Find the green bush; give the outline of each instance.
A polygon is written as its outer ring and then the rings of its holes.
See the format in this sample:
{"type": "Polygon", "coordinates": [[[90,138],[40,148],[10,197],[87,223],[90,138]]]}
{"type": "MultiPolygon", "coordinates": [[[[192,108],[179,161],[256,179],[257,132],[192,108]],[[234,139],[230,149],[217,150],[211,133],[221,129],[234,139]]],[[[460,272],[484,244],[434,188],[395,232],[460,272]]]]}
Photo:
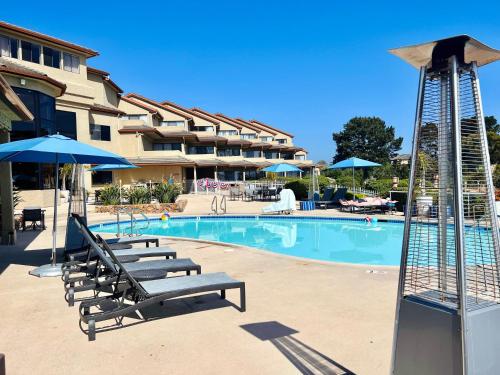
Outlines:
{"type": "Polygon", "coordinates": [[[365,198],[366,196],[365,194],[361,194],[359,193],[353,194],[353,193],[348,191],[345,196],[346,201],[347,200],[351,200],[356,199],[356,200],[365,198]]]}
{"type": "Polygon", "coordinates": [[[101,190],[100,188],[100,198],[102,202],[103,205],[116,205],[120,204],[120,193],[119,186],[117,185],[110,185],[112,184],[104,186],[101,190]]]}
{"type": "Polygon", "coordinates": [[[132,204],[146,204],[150,203],[150,194],[149,190],[145,187],[141,187],[137,186],[138,187],[132,187],[126,191],[126,199],[127,197],[129,203],[132,204]]]}
{"type": "Polygon", "coordinates": [[[178,196],[182,190],[180,184],[170,184],[162,183],[155,186],[153,190],[153,196],[161,203],[174,203],[178,196]]]}
{"type": "MultiPolygon", "coordinates": [[[[365,185],[366,189],[378,191],[379,195],[384,196],[384,197],[388,195],[390,190],[392,190],[392,178],[388,179],[372,179],[367,181],[365,185]]],[[[403,179],[399,181],[397,191],[406,191],[408,188],[408,179],[403,179]]]]}
{"type": "Polygon", "coordinates": [[[497,164],[493,173],[493,181],[494,185],[496,188],[500,188],[500,166],[498,165],[497,164]]]}
{"type": "Polygon", "coordinates": [[[302,200],[307,199],[308,195],[308,184],[304,182],[306,180],[301,180],[300,179],[296,180],[287,182],[284,186],[285,189],[291,189],[294,193],[297,200],[302,200]]]}

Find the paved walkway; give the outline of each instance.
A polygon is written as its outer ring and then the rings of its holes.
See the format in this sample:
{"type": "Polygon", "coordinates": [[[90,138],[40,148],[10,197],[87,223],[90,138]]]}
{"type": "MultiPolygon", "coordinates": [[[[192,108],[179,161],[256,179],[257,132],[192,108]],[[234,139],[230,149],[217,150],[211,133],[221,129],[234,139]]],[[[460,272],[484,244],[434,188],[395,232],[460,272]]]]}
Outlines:
{"type": "MultiPolygon", "coordinates": [[[[77,307],[70,308],[65,304],[61,279],[40,279],[27,275],[30,268],[47,262],[51,240],[50,226],[51,210],[47,211],[49,231],[21,233],[17,247],[0,247],[0,296],[3,302],[0,323],[0,351],[6,354],[8,374],[76,374],[80,373],[145,374],[295,374],[306,369],[314,373],[388,374],[389,370],[398,269],[394,267],[378,267],[376,272],[370,272],[370,267],[300,260],[257,250],[187,241],[163,240],[162,244],[172,246],[181,257],[190,257],[203,266],[203,272],[225,271],[231,276],[247,283],[247,312],[241,314],[232,304],[239,304],[237,291],[228,291],[226,302],[212,294],[169,302],[162,308],[155,308],[142,313],[154,319],[145,323],[134,317],[124,319],[126,327],[98,333],[96,342],[89,342],[79,328],[77,307]]],[[[228,202],[228,213],[257,214],[265,203],[228,202]]],[[[208,214],[205,198],[191,196],[185,214],[208,214]]],[[[90,206],[89,221],[94,222],[113,219],[110,215],[93,213],[90,206]]],[[[59,232],[63,234],[65,219],[63,214],[58,223],[59,232]]],[[[314,212],[314,214],[339,214],[332,210],[314,212]]],[[[59,235],[58,245],[63,246],[64,237],[59,235]]]]}

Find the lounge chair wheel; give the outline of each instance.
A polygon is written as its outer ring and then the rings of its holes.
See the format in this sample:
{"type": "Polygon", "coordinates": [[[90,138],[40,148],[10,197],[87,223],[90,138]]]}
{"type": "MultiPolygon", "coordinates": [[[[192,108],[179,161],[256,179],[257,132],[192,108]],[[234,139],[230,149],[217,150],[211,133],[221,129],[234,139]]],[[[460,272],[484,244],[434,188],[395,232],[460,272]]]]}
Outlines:
{"type": "Polygon", "coordinates": [[[88,340],[91,341],[95,341],[96,337],[95,325],[95,321],[93,320],[89,320],[88,323],[88,340]]]}
{"type": "Polygon", "coordinates": [[[72,288],[71,287],[68,291],[68,306],[74,306],[74,289],[72,288]]]}

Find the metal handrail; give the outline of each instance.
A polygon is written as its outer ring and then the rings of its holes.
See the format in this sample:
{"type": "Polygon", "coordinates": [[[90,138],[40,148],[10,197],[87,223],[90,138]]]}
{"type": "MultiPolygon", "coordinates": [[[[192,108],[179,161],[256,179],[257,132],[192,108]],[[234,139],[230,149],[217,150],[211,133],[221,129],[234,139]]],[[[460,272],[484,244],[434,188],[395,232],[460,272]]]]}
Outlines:
{"type": "Polygon", "coordinates": [[[222,195],[221,199],[220,204],[221,211],[225,214],[226,214],[227,208],[227,204],[226,195],[222,195]]]}
{"type": "Polygon", "coordinates": [[[214,196],[213,200],[212,201],[211,207],[212,213],[213,214],[217,215],[218,213],[218,207],[217,196],[214,196]]]}

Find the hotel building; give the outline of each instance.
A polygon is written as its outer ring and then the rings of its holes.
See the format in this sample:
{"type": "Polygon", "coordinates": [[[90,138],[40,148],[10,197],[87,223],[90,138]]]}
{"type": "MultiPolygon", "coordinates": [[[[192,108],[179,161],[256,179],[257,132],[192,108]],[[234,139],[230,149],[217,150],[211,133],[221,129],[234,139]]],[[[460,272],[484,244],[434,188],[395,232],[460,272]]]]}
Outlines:
{"type": "MultiPolygon", "coordinates": [[[[107,183],[120,181],[124,184],[171,179],[183,184],[186,193],[197,190],[194,181],[207,178],[223,181],[237,181],[259,177],[259,168],[284,161],[305,168],[313,166],[305,150],[294,145],[293,135],[260,121],[236,118],[220,113],[211,113],[199,108],[186,108],[167,100],[156,101],[135,93],[126,94],[111,78],[109,73],[88,65],[90,59],[99,54],[94,50],[0,21],[0,74],[21,100],[33,116],[33,120],[26,118],[12,122],[10,141],[58,133],[121,155],[142,168],[123,171],[87,173],[86,186],[90,190],[107,183]]],[[[50,205],[52,199],[50,191],[54,186],[52,165],[28,163],[12,163],[13,183],[22,191],[31,190],[22,198],[38,205],[50,205]]]]}

